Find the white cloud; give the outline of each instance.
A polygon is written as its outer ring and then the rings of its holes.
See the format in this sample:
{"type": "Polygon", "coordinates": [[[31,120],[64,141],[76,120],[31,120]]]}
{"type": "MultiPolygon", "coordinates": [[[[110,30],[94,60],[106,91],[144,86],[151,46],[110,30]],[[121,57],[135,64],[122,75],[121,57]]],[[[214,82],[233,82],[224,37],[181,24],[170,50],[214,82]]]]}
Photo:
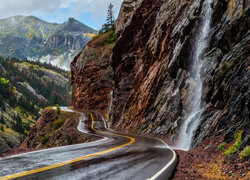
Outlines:
{"type": "Polygon", "coordinates": [[[0,0],[0,18],[4,18],[16,15],[29,15],[37,13],[47,13],[55,11],[62,3],[63,0],[52,0],[54,1],[48,0],[0,0]]]}
{"type": "Polygon", "coordinates": [[[114,5],[114,9],[116,16],[119,13],[120,7],[123,0],[88,0],[91,2],[90,5],[90,9],[91,13],[94,17],[95,18],[101,18],[106,17],[106,15],[107,9],[109,4],[112,3],[114,5]]]}
{"type": "Polygon", "coordinates": [[[96,21],[99,25],[105,21],[107,9],[110,2],[114,5],[115,16],[117,16],[119,12],[120,6],[123,0],[0,0],[0,19],[12,16],[19,15],[31,15],[49,17],[51,16],[51,20],[56,20],[54,19],[61,20],[67,18],[66,16],[70,17],[68,16],[79,18],[85,13],[90,13],[93,20],[96,21]]]}

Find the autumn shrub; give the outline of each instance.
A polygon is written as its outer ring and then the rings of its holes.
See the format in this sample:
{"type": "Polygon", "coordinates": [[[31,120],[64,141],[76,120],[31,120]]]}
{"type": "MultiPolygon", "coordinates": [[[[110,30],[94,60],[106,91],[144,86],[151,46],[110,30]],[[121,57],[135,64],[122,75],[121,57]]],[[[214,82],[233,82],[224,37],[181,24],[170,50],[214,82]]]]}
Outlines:
{"type": "Polygon", "coordinates": [[[101,45],[108,45],[114,43],[118,40],[118,38],[115,32],[113,31],[109,31],[107,34],[100,42],[101,45]]]}
{"type": "Polygon", "coordinates": [[[225,151],[225,147],[226,149],[227,143],[226,142],[222,142],[218,147],[218,149],[223,150],[221,151],[225,151]]]}
{"type": "Polygon", "coordinates": [[[241,130],[237,131],[236,131],[234,135],[235,141],[235,143],[230,147],[228,147],[230,148],[226,150],[224,154],[228,156],[229,156],[237,152],[239,149],[241,145],[242,141],[242,135],[243,131],[241,130]]]}
{"type": "Polygon", "coordinates": [[[250,146],[246,146],[240,153],[239,156],[240,154],[240,159],[242,160],[250,157],[250,146]]]}
{"type": "Polygon", "coordinates": [[[53,130],[57,130],[58,129],[64,124],[64,120],[61,118],[57,119],[57,120],[53,122],[52,127],[53,130]]]}

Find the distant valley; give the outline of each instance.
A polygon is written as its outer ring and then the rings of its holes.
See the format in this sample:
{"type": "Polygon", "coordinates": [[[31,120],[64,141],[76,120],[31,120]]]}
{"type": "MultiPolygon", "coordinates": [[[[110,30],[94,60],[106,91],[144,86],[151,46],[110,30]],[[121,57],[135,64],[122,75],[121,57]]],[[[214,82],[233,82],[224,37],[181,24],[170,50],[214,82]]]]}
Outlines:
{"type": "Polygon", "coordinates": [[[36,121],[40,117],[43,108],[51,105],[58,104],[66,106],[70,105],[71,99],[71,95],[70,72],[58,68],[48,64],[30,61],[23,61],[16,59],[5,59],[0,56],[0,154],[3,152],[19,145],[29,133],[36,121]]]}
{"type": "Polygon", "coordinates": [[[69,69],[69,65],[74,56],[78,53],[91,38],[98,32],[73,18],[70,18],[65,22],[61,24],[49,23],[38,18],[33,16],[15,16],[8,18],[4,19],[0,19],[0,56],[7,58],[12,58],[12,57],[50,63],[65,69],[69,69]]]}

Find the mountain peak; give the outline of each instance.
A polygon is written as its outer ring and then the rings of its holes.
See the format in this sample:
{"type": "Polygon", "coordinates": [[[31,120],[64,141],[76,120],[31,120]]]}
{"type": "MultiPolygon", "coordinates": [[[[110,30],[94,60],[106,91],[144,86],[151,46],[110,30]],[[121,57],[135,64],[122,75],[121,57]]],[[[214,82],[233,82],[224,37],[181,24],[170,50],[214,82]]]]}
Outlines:
{"type": "Polygon", "coordinates": [[[68,22],[73,22],[77,21],[78,22],[75,18],[71,17],[69,17],[68,20],[68,22]]]}
{"type": "Polygon", "coordinates": [[[66,21],[65,24],[64,22],[61,30],[65,31],[74,32],[83,32],[81,31],[88,32],[95,32],[95,30],[84,24],[72,17],[69,17],[68,21],[66,21]]]}
{"type": "Polygon", "coordinates": [[[84,24],[72,17],[69,17],[68,19],[64,24],[72,26],[75,25],[76,26],[80,26],[84,25],[84,24]]]}
{"type": "Polygon", "coordinates": [[[96,33],[97,31],[85,25],[72,17],[68,18],[63,24],[51,23],[42,20],[34,16],[15,16],[4,19],[0,19],[0,55],[6,57],[16,57],[24,59],[29,58],[27,57],[33,58],[45,56],[54,53],[56,50],[57,54],[55,55],[60,55],[66,51],[73,50],[79,50],[91,39],[83,35],[89,33],[96,33]]]}

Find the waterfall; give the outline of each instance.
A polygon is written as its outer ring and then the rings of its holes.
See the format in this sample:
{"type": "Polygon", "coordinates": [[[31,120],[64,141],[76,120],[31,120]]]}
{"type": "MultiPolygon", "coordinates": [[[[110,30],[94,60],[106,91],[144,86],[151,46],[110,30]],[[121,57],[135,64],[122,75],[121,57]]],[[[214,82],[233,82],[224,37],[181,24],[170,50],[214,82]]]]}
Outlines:
{"type": "Polygon", "coordinates": [[[213,2],[213,0],[205,0],[203,6],[203,12],[202,23],[199,31],[197,35],[196,40],[194,47],[194,53],[192,59],[193,62],[191,72],[195,73],[194,74],[194,78],[196,85],[191,97],[191,107],[188,115],[185,121],[183,122],[177,142],[176,147],[177,149],[188,150],[190,149],[193,137],[196,130],[198,128],[203,110],[202,103],[201,104],[202,89],[204,77],[202,77],[201,72],[203,68],[204,61],[203,57],[205,48],[206,48],[209,41],[209,35],[211,20],[212,13],[213,11],[211,6],[213,2]]]}

